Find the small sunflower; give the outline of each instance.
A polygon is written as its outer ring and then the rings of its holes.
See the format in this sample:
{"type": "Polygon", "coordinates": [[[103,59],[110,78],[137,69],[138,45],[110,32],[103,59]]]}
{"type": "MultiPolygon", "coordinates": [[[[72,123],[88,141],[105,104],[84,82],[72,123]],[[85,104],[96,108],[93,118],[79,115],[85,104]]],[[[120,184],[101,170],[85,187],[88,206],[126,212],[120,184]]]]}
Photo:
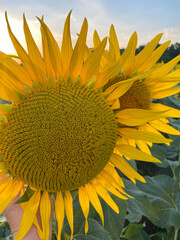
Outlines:
{"type": "MultiPolygon", "coordinates": [[[[61,50],[43,19],[39,19],[41,27],[43,57],[40,53],[30,31],[24,15],[24,31],[28,52],[22,47],[12,32],[6,15],[7,26],[11,40],[21,61],[20,65],[10,56],[0,52],[0,98],[11,102],[11,104],[0,104],[1,119],[0,126],[0,155],[1,159],[0,166],[0,214],[20,191],[22,196],[31,189],[31,194],[27,202],[20,203],[24,211],[18,234],[15,239],[20,240],[25,236],[33,223],[37,226],[40,238],[47,240],[49,236],[49,221],[51,210],[50,198],[52,194],[55,198],[55,213],[58,225],[58,240],[60,240],[65,213],[71,229],[71,240],[73,235],[73,202],[72,191],[78,190],[79,201],[85,220],[85,234],[88,230],[88,224],[89,204],[91,203],[100,216],[104,225],[104,218],[99,196],[118,214],[119,210],[109,193],[111,193],[125,200],[129,196],[124,190],[124,183],[115,168],[117,168],[132,181],[138,180],[144,182],[144,178],[135,171],[121,155],[143,161],[158,162],[159,160],[127,144],[118,144],[120,127],[118,129],[119,115],[115,114],[108,98],[106,99],[102,90],[109,80],[114,78],[119,72],[119,68],[123,67],[133,48],[129,45],[120,58],[105,69],[99,72],[102,57],[107,39],[102,40],[90,55],[87,49],[86,40],[88,24],[85,18],[81,30],[74,48],[72,46],[70,32],[70,11],[65,22],[61,50]],[[40,209],[42,228],[38,225],[36,213],[40,209]]],[[[108,94],[112,99],[114,93],[108,87],[108,94]]],[[[120,111],[122,116],[127,117],[127,113],[120,111]]],[[[170,142],[162,137],[161,141],[170,142]]]]}
{"type": "MultiPolygon", "coordinates": [[[[165,105],[159,103],[155,103],[154,99],[161,99],[175,94],[180,91],[180,87],[175,86],[180,82],[180,69],[174,70],[174,68],[180,60],[180,56],[178,56],[166,64],[161,63],[154,68],[155,64],[170,44],[170,40],[157,47],[157,46],[163,34],[158,34],[147,46],[136,55],[135,54],[137,43],[137,35],[135,31],[129,40],[128,47],[132,46],[131,52],[122,68],[119,68],[119,74],[115,77],[110,79],[108,83],[103,88],[103,95],[107,97],[108,102],[116,112],[116,119],[119,124],[118,132],[121,137],[117,138],[119,143],[128,144],[134,146],[138,146],[139,149],[149,154],[151,154],[148,146],[152,146],[152,143],[163,143],[161,132],[174,135],[180,135],[180,132],[168,124],[169,122],[168,117],[180,118],[180,111],[165,105]]],[[[101,62],[101,70],[106,69],[109,65],[118,60],[121,59],[119,44],[113,24],[110,29],[109,44],[109,51],[104,52],[101,62]]],[[[96,49],[100,41],[98,34],[95,30],[94,35],[94,48],[96,49]]]]}

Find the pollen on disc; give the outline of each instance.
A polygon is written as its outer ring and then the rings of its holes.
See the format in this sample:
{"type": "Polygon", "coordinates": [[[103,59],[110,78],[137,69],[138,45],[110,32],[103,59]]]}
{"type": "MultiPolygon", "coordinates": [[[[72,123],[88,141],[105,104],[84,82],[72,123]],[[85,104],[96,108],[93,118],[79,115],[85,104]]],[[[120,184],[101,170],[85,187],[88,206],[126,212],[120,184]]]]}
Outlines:
{"type": "Polygon", "coordinates": [[[76,189],[90,181],[100,173],[109,160],[113,151],[115,145],[117,134],[117,127],[114,115],[110,108],[99,94],[86,87],[81,87],[77,84],[53,84],[55,85],[42,86],[27,95],[25,99],[20,103],[13,105],[13,111],[7,115],[7,122],[3,122],[2,129],[2,133],[0,149],[3,160],[7,168],[13,176],[34,188],[51,192],[63,191],[76,189]]]}

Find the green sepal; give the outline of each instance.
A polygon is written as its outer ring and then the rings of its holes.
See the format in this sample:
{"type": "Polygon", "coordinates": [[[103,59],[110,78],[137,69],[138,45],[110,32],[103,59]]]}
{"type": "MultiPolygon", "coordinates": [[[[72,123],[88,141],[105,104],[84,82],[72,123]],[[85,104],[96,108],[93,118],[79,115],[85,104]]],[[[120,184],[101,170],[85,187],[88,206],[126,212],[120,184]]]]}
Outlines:
{"type": "Polygon", "coordinates": [[[25,192],[22,197],[21,197],[14,203],[17,204],[29,201],[30,197],[31,198],[35,191],[34,191],[28,186],[25,192]]]}
{"type": "Polygon", "coordinates": [[[3,122],[4,118],[3,115],[0,115],[0,122],[3,122]]]}
{"type": "Polygon", "coordinates": [[[6,111],[8,112],[12,112],[12,107],[11,109],[10,105],[6,104],[0,104],[0,107],[6,111]]]}

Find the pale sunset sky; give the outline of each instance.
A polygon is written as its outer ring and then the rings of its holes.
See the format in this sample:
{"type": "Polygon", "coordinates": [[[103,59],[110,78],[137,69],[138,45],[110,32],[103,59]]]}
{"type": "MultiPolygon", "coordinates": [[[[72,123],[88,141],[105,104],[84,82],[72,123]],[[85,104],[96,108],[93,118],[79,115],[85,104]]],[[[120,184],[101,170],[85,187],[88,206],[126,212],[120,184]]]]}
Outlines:
{"type": "Polygon", "coordinates": [[[62,37],[64,21],[69,11],[73,9],[71,17],[71,31],[73,42],[77,39],[77,33],[79,33],[84,17],[86,17],[88,21],[88,34],[87,43],[90,48],[92,45],[92,38],[94,30],[96,29],[100,35],[101,39],[108,35],[110,26],[112,23],[114,25],[119,41],[121,49],[127,46],[128,40],[133,32],[136,31],[138,35],[138,45],[146,44],[156,35],[162,32],[164,34],[160,43],[170,40],[174,43],[180,42],[180,0],[99,0],[48,0],[0,0],[0,51],[10,54],[14,54],[15,52],[10,40],[7,30],[4,13],[7,11],[10,24],[15,35],[23,46],[26,48],[23,30],[23,14],[24,12],[34,38],[39,48],[41,48],[40,25],[36,17],[36,16],[41,17],[44,15],[45,23],[49,26],[60,46],[62,37]]]}

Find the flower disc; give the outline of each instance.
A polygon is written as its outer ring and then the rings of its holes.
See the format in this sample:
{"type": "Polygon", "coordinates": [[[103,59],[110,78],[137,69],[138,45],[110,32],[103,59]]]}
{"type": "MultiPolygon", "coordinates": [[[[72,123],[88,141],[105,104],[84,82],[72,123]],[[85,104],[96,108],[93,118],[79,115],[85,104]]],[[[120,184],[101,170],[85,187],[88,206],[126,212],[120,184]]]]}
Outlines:
{"type": "Polygon", "coordinates": [[[129,108],[144,109],[148,110],[150,107],[151,100],[150,98],[150,94],[147,88],[142,82],[138,80],[139,81],[135,81],[130,88],[125,94],[120,97],[120,110],[126,109],[129,108]]]}
{"type": "Polygon", "coordinates": [[[79,85],[65,84],[42,86],[32,92],[18,104],[13,104],[13,110],[7,117],[7,121],[4,121],[2,133],[1,150],[3,161],[6,165],[7,169],[18,179],[22,180],[27,184],[37,189],[46,190],[50,192],[73,190],[87,183],[100,173],[110,158],[115,145],[117,134],[117,127],[113,112],[100,95],[86,87],[80,87],[79,85]]]}

